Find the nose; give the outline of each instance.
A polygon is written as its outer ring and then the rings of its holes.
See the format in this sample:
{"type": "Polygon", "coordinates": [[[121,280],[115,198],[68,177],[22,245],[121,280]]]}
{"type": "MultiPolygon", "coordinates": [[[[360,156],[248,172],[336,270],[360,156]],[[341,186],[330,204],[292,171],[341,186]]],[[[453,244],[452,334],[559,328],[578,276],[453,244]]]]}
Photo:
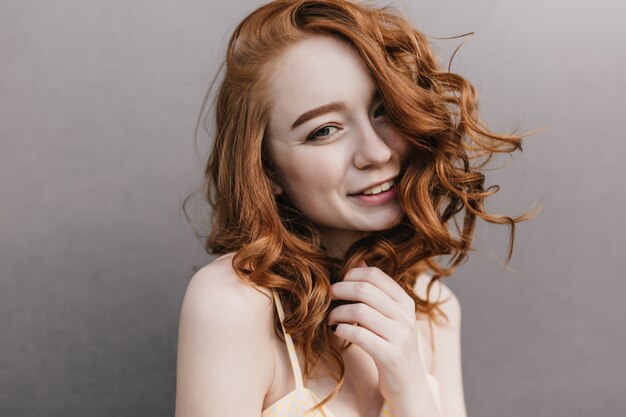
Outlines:
{"type": "Polygon", "coordinates": [[[385,165],[392,157],[392,150],[381,136],[375,130],[371,123],[367,122],[362,124],[360,131],[358,132],[359,138],[356,142],[356,150],[354,156],[354,166],[360,169],[364,169],[370,166],[385,165]]]}

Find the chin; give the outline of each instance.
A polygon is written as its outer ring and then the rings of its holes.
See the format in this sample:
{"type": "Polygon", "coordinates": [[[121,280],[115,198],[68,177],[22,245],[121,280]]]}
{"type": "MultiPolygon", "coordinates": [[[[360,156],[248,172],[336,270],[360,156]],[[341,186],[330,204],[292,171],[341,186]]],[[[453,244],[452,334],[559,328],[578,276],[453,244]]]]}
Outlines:
{"type": "Polygon", "coordinates": [[[403,217],[401,212],[394,217],[385,221],[378,221],[374,223],[370,223],[367,227],[361,230],[371,232],[378,231],[382,231],[390,229],[396,226],[401,222],[403,217]]]}
{"type": "Polygon", "coordinates": [[[394,226],[401,222],[404,216],[404,212],[400,206],[398,205],[385,216],[386,220],[384,223],[386,223],[388,227],[385,228],[388,228],[392,227],[394,226]]]}

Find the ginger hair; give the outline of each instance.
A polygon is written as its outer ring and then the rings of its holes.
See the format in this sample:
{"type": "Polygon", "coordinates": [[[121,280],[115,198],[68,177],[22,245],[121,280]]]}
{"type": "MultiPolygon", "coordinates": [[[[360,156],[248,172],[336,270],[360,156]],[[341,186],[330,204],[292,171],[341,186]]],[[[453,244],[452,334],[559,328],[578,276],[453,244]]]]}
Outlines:
{"type": "MultiPolygon", "coordinates": [[[[319,364],[328,364],[330,373],[338,382],[334,390],[314,408],[322,407],[336,395],[344,381],[345,367],[339,351],[330,345],[331,332],[325,322],[330,310],[340,302],[330,300],[330,286],[362,260],[391,276],[414,299],[416,314],[435,322],[445,315],[438,306],[446,300],[431,300],[431,288],[436,281],[448,276],[469,254],[477,218],[511,227],[507,263],[512,255],[516,223],[533,217],[528,212],[516,217],[486,213],[485,199],[500,190],[496,184],[485,188],[484,168],[493,155],[521,151],[522,135],[493,133],[479,118],[477,93],[471,83],[460,75],[441,69],[426,36],[414,27],[393,7],[378,7],[341,0],[278,0],[261,6],[242,20],[230,38],[222,67],[225,71],[215,101],[215,124],[214,143],[206,165],[203,192],[212,209],[209,233],[205,241],[206,251],[215,254],[235,253],[231,264],[241,279],[257,286],[278,290],[285,312],[284,326],[304,352],[304,378],[319,364]],[[318,230],[285,195],[274,196],[271,185],[274,172],[264,144],[270,109],[267,94],[273,68],[282,52],[312,35],[324,35],[343,40],[359,54],[379,89],[389,122],[411,144],[410,156],[404,164],[397,187],[398,198],[404,213],[403,219],[391,229],[375,232],[353,243],[342,260],[324,253],[318,230]],[[413,292],[417,276],[426,271],[432,272],[425,300],[413,292]]],[[[206,108],[216,75],[202,108],[199,124],[210,119],[206,108]]],[[[275,330],[281,339],[280,321],[276,315],[275,330]]]]}

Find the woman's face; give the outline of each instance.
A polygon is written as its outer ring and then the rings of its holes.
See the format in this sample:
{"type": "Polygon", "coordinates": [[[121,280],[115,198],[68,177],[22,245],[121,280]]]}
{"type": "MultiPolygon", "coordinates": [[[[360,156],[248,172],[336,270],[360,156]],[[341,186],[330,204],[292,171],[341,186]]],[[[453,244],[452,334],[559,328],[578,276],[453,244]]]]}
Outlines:
{"type": "Polygon", "coordinates": [[[402,219],[402,210],[395,195],[395,187],[378,195],[356,195],[369,188],[397,178],[402,162],[410,147],[386,120],[385,112],[373,81],[359,55],[344,42],[328,36],[311,36],[284,52],[279,59],[269,90],[271,107],[269,124],[266,137],[269,156],[278,172],[278,184],[286,194],[307,217],[319,226],[323,234],[340,240],[351,234],[388,229],[397,224],[402,219]]]}

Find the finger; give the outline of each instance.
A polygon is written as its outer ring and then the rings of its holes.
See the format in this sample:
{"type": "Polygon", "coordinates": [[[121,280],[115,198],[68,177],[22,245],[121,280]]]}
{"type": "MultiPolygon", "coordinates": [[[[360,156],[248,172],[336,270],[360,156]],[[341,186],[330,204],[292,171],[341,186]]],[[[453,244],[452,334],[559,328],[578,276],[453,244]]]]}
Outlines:
{"type": "MultiPolygon", "coordinates": [[[[387,294],[378,287],[367,281],[342,281],[336,283],[331,286],[331,295],[333,298],[363,303],[367,305],[371,308],[379,312],[388,318],[394,320],[401,320],[408,319],[407,314],[414,315],[413,311],[409,312],[403,310],[402,305],[391,299],[387,294]]],[[[333,311],[339,308],[337,306],[333,311]]]]}
{"type": "Polygon", "coordinates": [[[339,323],[335,329],[334,334],[358,346],[371,356],[380,370],[382,365],[385,364],[385,360],[390,355],[386,354],[394,349],[392,344],[366,328],[351,324],[345,323],[339,323]]]}
{"type": "Polygon", "coordinates": [[[413,300],[407,295],[405,290],[392,278],[377,267],[356,267],[349,270],[344,277],[343,282],[348,281],[363,281],[368,282],[380,289],[394,300],[403,305],[408,307],[413,300]]]}
{"type": "Polygon", "coordinates": [[[365,328],[382,338],[388,341],[392,341],[393,335],[399,331],[397,322],[387,317],[368,305],[363,303],[354,303],[340,306],[333,309],[329,315],[326,323],[330,325],[342,323],[355,324],[365,328]]]}

